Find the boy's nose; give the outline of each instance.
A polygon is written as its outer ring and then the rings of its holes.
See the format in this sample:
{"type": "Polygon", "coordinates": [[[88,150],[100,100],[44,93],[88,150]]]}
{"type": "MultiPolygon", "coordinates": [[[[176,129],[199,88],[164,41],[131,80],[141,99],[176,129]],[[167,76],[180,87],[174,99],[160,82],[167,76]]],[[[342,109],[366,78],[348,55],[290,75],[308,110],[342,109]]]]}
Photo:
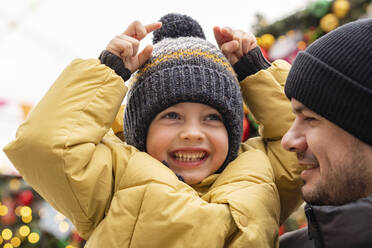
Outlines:
{"type": "Polygon", "coordinates": [[[180,138],[184,140],[203,140],[205,137],[205,135],[201,128],[197,125],[193,124],[188,124],[190,125],[186,125],[180,134],[180,138]]]}
{"type": "Polygon", "coordinates": [[[291,127],[283,137],[282,136],[281,144],[286,150],[294,152],[302,152],[306,150],[307,148],[307,144],[305,135],[304,135],[298,130],[299,126],[298,128],[295,121],[291,127]]]}

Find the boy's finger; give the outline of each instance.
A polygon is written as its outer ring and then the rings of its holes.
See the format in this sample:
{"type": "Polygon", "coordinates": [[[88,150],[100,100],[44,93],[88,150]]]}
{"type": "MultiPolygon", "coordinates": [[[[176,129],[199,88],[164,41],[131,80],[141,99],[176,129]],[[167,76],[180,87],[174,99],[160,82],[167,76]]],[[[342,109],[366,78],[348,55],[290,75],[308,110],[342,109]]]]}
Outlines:
{"type": "Polygon", "coordinates": [[[236,51],[239,47],[239,42],[235,40],[234,40],[227,42],[222,45],[221,50],[225,56],[228,54],[230,54],[236,52],[236,51]]]}
{"type": "Polygon", "coordinates": [[[105,49],[116,55],[122,58],[129,56],[133,56],[133,47],[131,43],[125,40],[115,37],[108,45],[105,49]]]}
{"type": "Polygon", "coordinates": [[[129,43],[125,42],[125,44],[123,41],[123,46],[125,48],[120,51],[120,57],[123,59],[127,57],[132,57],[133,55],[133,48],[129,43]]]}
{"type": "Polygon", "coordinates": [[[224,38],[228,40],[232,40],[234,38],[234,34],[232,29],[229,27],[225,27],[221,29],[221,33],[224,37],[224,38]]]}
{"type": "Polygon", "coordinates": [[[250,46],[249,50],[251,50],[257,46],[257,40],[255,36],[251,33],[249,33],[250,39],[250,46]]]}
{"type": "Polygon", "coordinates": [[[217,43],[220,48],[221,48],[221,46],[223,43],[223,35],[222,35],[220,27],[216,26],[214,27],[213,28],[214,36],[217,43]]]}
{"type": "Polygon", "coordinates": [[[125,40],[129,43],[131,44],[132,48],[132,56],[135,56],[137,54],[139,47],[140,43],[137,39],[127,36],[125,36],[124,40],[125,40]]]}
{"type": "Polygon", "coordinates": [[[241,43],[242,41],[242,50],[243,54],[247,54],[249,52],[250,48],[251,42],[248,36],[249,35],[244,35],[242,38],[241,43]]]}
{"type": "Polygon", "coordinates": [[[257,46],[257,42],[256,38],[253,34],[249,32],[250,33],[245,34],[247,35],[248,43],[248,52],[253,49],[257,46]]]}
{"type": "Polygon", "coordinates": [[[152,24],[145,25],[145,31],[146,29],[147,34],[152,32],[162,27],[162,23],[160,22],[156,22],[154,23],[150,23],[152,24]]]}
{"type": "Polygon", "coordinates": [[[120,39],[124,42],[129,42],[127,43],[131,44],[132,48],[132,55],[130,56],[135,56],[137,53],[139,48],[140,42],[136,39],[132,37],[122,34],[121,35],[117,35],[116,38],[120,39]]]}
{"type": "Polygon", "coordinates": [[[138,55],[138,59],[139,67],[140,67],[152,56],[153,46],[150,44],[146,46],[138,55]]]}
{"type": "Polygon", "coordinates": [[[251,50],[255,48],[256,46],[257,48],[257,41],[255,40],[253,41],[251,41],[249,50],[251,50]]]}
{"type": "Polygon", "coordinates": [[[134,33],[130,36],[138,40],[139,41],[143,39],[147,34],[146,27],[141,24],[139,24],[134,26],[134,33]]]}
{"type": "Polygon", "coordinates": [[[133,37],[138,40],[141,40],[147,36],[147,35],[155,30],[159,29],[162,25],[162,23],[161,22],[157,22],[155,23],[150,24],[143,26],[144,25],[140,25],[136,26],[135,35],[133,37]]]}
{"type": "Polygon", "coordinates": [[[137,36],[136,35],[136,30],[138,30],[140,26],[144,27],[143,26],[140,22],[136,20],[137,21],[132,22],[123,33],[123,34],[133,37],[137,36]]]}
{"type": "Polygon", "coordinates": [[[154,31],[154,30],[159,29],[162,25],[162,23],[161,22],[157,22],[143,26],[139,21],[134,21],[127,29],[123,34],[130,36],[138,40],[142,40],[147,34],[154,31]]]}
{"type": "Polygon", "coordinates": [[[234,55],[230,55],[228,59],[228,61],[229,61],[231,65],[233,65],[238,62],[238,58],[234,55]]]}

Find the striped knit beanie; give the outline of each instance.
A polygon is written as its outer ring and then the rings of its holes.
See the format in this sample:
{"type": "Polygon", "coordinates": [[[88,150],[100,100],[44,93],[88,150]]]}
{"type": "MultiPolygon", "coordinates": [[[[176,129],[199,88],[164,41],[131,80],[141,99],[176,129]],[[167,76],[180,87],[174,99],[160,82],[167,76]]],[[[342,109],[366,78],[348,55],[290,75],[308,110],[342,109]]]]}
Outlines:
{"type": "Polygon", "coordinates": [[[239,84],[230,64],[220,50],[206,40],[202,29],[196,21],[186,15],[168,14],[160,19],[163,25],[161,29],[154,31],[153,38],[154,48],[152,57],[133,75],[129,92],[127,104],[124,115],[124,136],[127,143],[136,147],[142,151],[146,151],[146,139],[148,128],[151,122],[158,113],[171,106],[183,102],[194,102],[208,105],[216,109],[223,117],[224,124],[228,132],[229,148],[228,154],[224,163],[217,172],[221,172],[228,163],[237,157],[242,133],[243,107],[239,84]]]}
{"type": "Polygon", "coordinates": [[[318,39],[303,52],[299,53],[294,61],[286,82],[285,91],[286,95],[290,98],[294,98],[302,103],[308,108],[332,122],[367,144],[372,145],[372,27],[372,19],[362,19],[344,25],[332,31],[318,39]]]}

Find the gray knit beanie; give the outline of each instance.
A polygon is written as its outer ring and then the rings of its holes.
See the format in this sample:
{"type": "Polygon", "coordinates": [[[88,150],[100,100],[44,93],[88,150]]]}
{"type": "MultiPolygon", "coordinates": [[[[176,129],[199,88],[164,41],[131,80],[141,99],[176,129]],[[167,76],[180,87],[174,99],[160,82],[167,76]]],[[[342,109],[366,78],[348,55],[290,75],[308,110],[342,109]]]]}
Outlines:
{"type": "Polygon", "coordinates": [[[285,91],[286,95],[290,98],[294,98],[313,111],[339,126],[354,136],[372,146],[372,19],[363,19],[346,24],[323,36],[310,45],[304,52],[300,52],[294,61],[286,82],[285,91]]]}
{"type": "Polygon", "coordinates": [[[228,132],[229,148],[228,154],[224,163],[217,172],[221,172],[229,162],[237,157],[242,134],[243,106],[241,94],[237,79],[230,64],[220,50],[206,40],[202,29],[196,21],[185,15],[169,14],[159,19],[163,24],[161,29],[154,31],[153,37],[154,48],[152,57],[133,75],[129,92],[127,96],[128,100],[124,116],[124,136],[127,143],[136,147],[142,151],[146,151],[146,139],[148,128],[152,120],[158,113],[171,106],[183,102],[194,102],[208,105],[216,109],[223,117],[224,124],[228,132]]]}

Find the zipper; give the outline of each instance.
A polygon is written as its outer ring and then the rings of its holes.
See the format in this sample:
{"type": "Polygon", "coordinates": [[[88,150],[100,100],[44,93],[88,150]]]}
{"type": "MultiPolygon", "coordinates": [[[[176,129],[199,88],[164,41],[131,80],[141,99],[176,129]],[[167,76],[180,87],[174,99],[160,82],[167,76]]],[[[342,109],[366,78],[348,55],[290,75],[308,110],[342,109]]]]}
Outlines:
{"type": "Polygon", "coordinates": [[[305,214],[308,220],[308,235],[309,239],[314,241],[315,248],[322,248],[326,247],[324,245],[323,236],[322,238],[320,227],[317,221],[315,216],[314,211],[311,205],[306,205],[305,208],[305,214]]]}

